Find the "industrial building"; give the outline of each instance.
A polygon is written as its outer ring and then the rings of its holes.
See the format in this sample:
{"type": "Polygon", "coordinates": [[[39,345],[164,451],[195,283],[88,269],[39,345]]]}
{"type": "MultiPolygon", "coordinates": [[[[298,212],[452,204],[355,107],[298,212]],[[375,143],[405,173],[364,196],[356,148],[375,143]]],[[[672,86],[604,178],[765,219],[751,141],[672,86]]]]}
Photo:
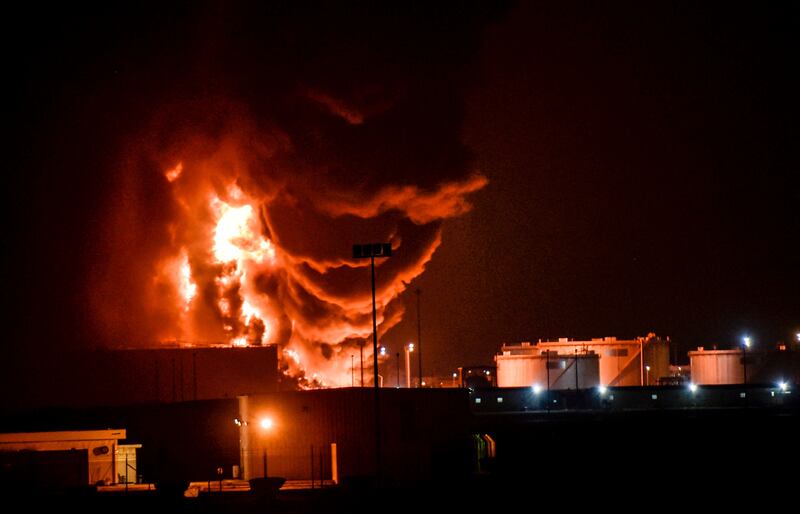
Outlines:
{"type": "MultiPolygon", "coordinates": [[[[343,388],[246,396],[239,399],[239,418],[241,465],[244,478],[257,478],[265,475],[285,477],[289,479],[323,479],[339,483],[373,475],[376,468],[375,390],[370,388],[343,388]]],[[[471,473],[472,441],[469,429],[470,412],[468,392],[464,389],[403,389],[385,388],[380,390],[380,472],[383,479],[395,482],[429,480],[438,476],[458,477],[471,473]]]]}
{"type": "Polygon", "coordinates": [[[121,429],[74,431],[11,433],[0,433],[0,460],[4,473],[24,479],[29,482],[44,482],[52,487],[77,486],[81,485],[121,483],[127,478],[135,478],[135,474],[131,477],[126,470],[126,465],[135,470],[136,449],[142,445],[120,445],[119,441],[126,438],[126,431],[121,429]]]}
{"type": "Polygon", "coordinates": [[[39,363],[29,376],[48,378],[30,383],[23,392],[27,396],[21,404],[76,407],[107,405],[126,405],[142,403],[164,403],[231,398],[247,394],[257,394],[278,391],[279,377],[277,346],[249,347],[236,347],[217,345],[174,345],[148,348],[66,352],[58,358],[39,363]]]}
{"type": "MultiPolygon", "coordinates": [[[[198,481],[276,476],[294,480],[346,483],[374,476],[376,467],[375,389],[369,388],[342,388],[268,393],[221,400],[152,403],[81,409],[57,409],[1,413],[0,440],[15,444],[25,441],[31,451],[19,452],[20,446],[0,446],[2,461],[18,463],[6,476],[0,476],[0,485],[18,481],[48,484],[60,474],[48,478],[48,466],[38,465],[46,456],[49,462],[64,461],[63,469],[83,471],[69,477],[69,485],[133,482],[135,476],[150,484],[180,480],[198,481]],[[77,426],[92,428],[117,425],[125,430],[38,433],[43,430],[64,431],[77,426]],[[44,455],[44,441],[55,440],[72,454],[44,455]],[[129,467],[126,480],[124,459],[127,454],[129,467]],[[36,468],[37,474],[25,471],[36,468]]],[[[467,477],[474,467],[474,444],[470,429],[469,390],[461,388],[382,388],[379,393],[381,477],[392,483],[415,482],[444,477],[467,477]]]]}
{"type": "Polygon", "coordinates": [[[458,387],[463,387],[473,389],[479,389],[493,387],[497,387],[497,366],[492,366],[477,365],[475,366],[467,366],[459,367],[454,377],[458,387]]]}
{"type": "Polygon", "coordinates": [[[502,345],[501,351],[495,357],[497,368],[497,383],[499,387],[519,387],[537,384],[554,389],[584,388],[598,385],[607,386],[637,386],[657,384],[660,377],[669,375],[669,339],[663,339],[652,334],[630,340],[619,340],[614,336],[581,341],[564,338],[555,341],[523,342],[517,345],[502,345]]]}

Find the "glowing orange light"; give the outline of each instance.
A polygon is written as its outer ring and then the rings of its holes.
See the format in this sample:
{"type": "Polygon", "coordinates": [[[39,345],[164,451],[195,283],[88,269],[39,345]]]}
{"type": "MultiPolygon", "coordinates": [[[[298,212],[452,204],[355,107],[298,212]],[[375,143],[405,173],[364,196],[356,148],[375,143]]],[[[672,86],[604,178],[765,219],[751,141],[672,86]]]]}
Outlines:
{"type": "Polygon", "coordinates": [[[192,279],[192,272],[186,252],[184,251],[181,256],[180,273],[180,293],[184,300],[184,312],[188,312],[190,307],[191,302],[196,295],[197,291],[197,286],[192,279]]]}
{"type": "Polygon", "coordinates": [[[183,169],[183,163],[179,162],[175,167],[165,172],[166,177],[169,182],[173,182],[181,176],[183,169]]]}

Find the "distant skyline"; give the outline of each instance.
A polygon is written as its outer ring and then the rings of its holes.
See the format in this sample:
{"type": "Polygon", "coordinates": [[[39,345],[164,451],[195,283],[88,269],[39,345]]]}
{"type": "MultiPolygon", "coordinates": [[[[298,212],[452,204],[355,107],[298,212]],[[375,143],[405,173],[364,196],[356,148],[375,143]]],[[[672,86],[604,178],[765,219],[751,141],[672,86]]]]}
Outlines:
{"type": "MultiPolygon", "coordinates": [[[[133,148],[154,148],[166,155],[183,140],[193,115],[208,133],[225,132],[214,123],[242,105],[260,129],[280,126],[292,151],[267,153],[277,181],[296,193],[306,187],[309,208],[286,196],[258,213],[292,256],[317,262],[347,258],[351,246],[391,232],[405,242],[383,275],[410,281],[385,316],[404,316],[381,340],[393,357],[407,341],[417,342],[416,289],[421,289],[423,373],[445,375],[461,365],[490,364],[501,344],[542,339],[645,336],[650,332],[672,339],[681,363],[695,346],[730,348],[748,334],[756,346],[791,340],[800,329],[800,194],[797,151],[797,17],[784,5],[729,6],[621,3],[587,6],[522,2],[502,7],[344,4],[324,7],[190,3],[154,9],[110,7],[90,12],[14,13],[9,39],[12,92],[5,100],[12,117],[4,260],[8,359],[2,367],[12,373],[16,358],[44,358],[53,349],[108,344],[126,326],[147,336],[156,316],[137,300],[142,284],[176,215],[164,200],[172,197],[162,172],[131,187],[125,169],[140,161],[157,168],[162,162],[133,148]],[[122,252],[126,265],[117,266],[110,241],[127,236],[108,227],[125,216],[134,217],[142,254],[122,252]],[[97,322],[97,297],[86,284],[108,286],[106,301],[114,313],[97,322]],[[396,186],[414,187],[415,195],[395,204],[381,196],[396,186]],[[119,183],[147,200],[131,211],[119,183]],[[173,109],[182,102],[207,107],[212,114],[173,109]],[[458,184],[459,192],[448,198],[443,184],[458,184]],[[108,319],[121,320],[110,332],[108,319]]],[[[291,333],[296,316],[311,328],[335,300],[346,306],[370,292],[369,272],[327,280],[298,265],[317,297],[307,303],[280,277],[259,285],[275,299],[284,295],[296,304],[278,310],[280,334],[291,333]]],[[[249,186],[269,197],[272,177],[252,179],[249,186]]]]}

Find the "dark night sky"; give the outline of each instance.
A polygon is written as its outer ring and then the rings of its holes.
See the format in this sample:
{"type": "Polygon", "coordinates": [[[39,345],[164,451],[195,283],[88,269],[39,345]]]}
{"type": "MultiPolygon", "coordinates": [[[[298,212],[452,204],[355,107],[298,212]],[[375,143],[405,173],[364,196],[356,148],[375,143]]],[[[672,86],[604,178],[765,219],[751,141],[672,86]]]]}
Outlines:
{"type": "MultiPolygon", "coordinates": [[[[800,271],[797,237],[800,232],[800,189],[797,178],[796,121],[798,83],[790,65],[797,50],[797,15],[777,8],[670,5],[653,6],[543,7],[524,4],[487,32],[481,52],[479,82],[470,96],[464,134],[491,182],[476,198],[474,212],[447,223],[443,245],[419,283],[430,295],[423,304],[423,335],[435,364],[452,362],[445,340],[462,349],[468,362],[489,362],[500,343],[563,337],[631,337],[652,332],[671,337],[683,351],[698,345],[727,347],[749,332],[762,341],[788,340],[800,324],[800,271]]],[[[399,337],[414,338],[413,325],[399,337]]]]}
{"type": "MultiPolygon", "coordinates": [[[[461,135],[490,184],[472,197],[474,210],[444,223],[443,244],[413,287],[421,287],[425,368],[443,374],[462,364],[489,363],[501,343],[560,337],[638,336],[652,331],[675,340],[683,351],[697,345],[731,345],[745,332],[764,343],[788,339],[800,326],[798,239],[800,228],[797,145],[797,13],[778,5],[710,6],[679,3],[566,6],[514,5],[503,11],[480,9],[472,16],[453,8],[454,23],[425,24],[417,35],[418,19],[450,20],[445,7],[428,14],[421,3],[391,28],[385,51],[424,60],[426,43],[447,40],[468,74],[451,77],[453,95],[465,95],[461,135]]],[[[198,38],[209,18],[182,4],[165,9],[157,4],[147,7],[116,7],[104,12],[21,13],[8,19],[18,29],[4,35],[11,160],[6,168],[5,303],[8,307],[5,367],[32,348],[87,344],[81,285],[88,273],[103,199],[122,143],[145,124],[149,110],[168,101],[233,89],[245,100],[254,93],[241,83],[252,78],[248,56],[222,55],[229,73],[223,76],[203,68],[204,53],[216,49],[213,32],[198,38]]],[[[273,9],[268,26],[278,26],[283,15],[293,30],[279,36],[303,53],[305,32],[321,25],[322,15],[313,8],[273,9]]],[[[407,293],[408,316],[383,339],[392,351],[417,334],[413,295],[407,293]]],[[[354,3],[340,9],[328,5],[323,15],[347,26],[370,20],[354,3]]],[[[270,64],[300,76],[307,71],[287,60],[270,64]]],[[[331,84],[347,84],[348,74],[331,69],[331,84]]]]}

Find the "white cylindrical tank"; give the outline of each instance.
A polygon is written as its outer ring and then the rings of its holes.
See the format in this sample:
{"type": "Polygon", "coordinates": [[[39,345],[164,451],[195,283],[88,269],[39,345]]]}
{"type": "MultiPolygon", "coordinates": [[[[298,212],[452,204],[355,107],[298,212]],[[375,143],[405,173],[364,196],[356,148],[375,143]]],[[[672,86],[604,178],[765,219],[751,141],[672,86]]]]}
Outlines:
{"type": "Polygon", "coordinates": [[[546,352],[542,354],[534,354],[514,355],[500,354],[495,357],[497,368],[497,387],[525,387],[538,385],[544,388],[548,387],[549,378],[549,389],[582,389],[596,387],[599,383],[599,356],[593,352],[574,354],[558,354],[550,351],[550,357],[546,352]]]}
{"type": "Polygon", "coordinates": [[[692,382],[699,385],[730,384],[744,383],[744,366],[742,360],[743,350],[709,350],[699,349],[688,353],[690,360],[692,382]]]}
{"type": "Polygon", "coordinates": [[[547,388],[546,379],[546,370],[542,358],[538,355],[496,355],[497,373],[497,383],[498,387],[510,387],[531,386],[537,384],[547,388]]]}

